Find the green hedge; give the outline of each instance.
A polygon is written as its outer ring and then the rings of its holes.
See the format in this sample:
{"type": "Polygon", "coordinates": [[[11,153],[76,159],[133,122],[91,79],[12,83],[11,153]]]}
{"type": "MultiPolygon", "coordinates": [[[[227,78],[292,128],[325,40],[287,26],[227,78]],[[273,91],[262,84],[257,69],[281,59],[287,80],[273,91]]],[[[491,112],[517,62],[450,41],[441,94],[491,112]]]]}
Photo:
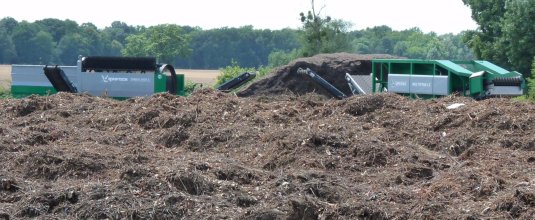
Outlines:
{"type": "Polygon", "coordinates": [[[218,75],[214,87],[217,87],[222,84],[236,77],[245,72],[254,73],[256,73],[256,76],[254,80],[246,84],[244,85],[246,85],[261,78],[266,75],[271,71],[271,68],[267,67],[261,66],[258,68],[252,68],[240,67],[237,62],[233,60],[230,66],[226,66],[225,68],[220,69],[220,75],[218,75]]]}

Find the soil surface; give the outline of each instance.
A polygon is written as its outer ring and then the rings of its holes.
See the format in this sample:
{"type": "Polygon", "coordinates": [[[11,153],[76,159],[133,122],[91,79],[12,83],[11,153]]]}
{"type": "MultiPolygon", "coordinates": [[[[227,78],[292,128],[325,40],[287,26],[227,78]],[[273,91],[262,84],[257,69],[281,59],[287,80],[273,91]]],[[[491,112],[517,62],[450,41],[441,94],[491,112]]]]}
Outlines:
{"type": "Polygon", "coordinates": [[[498,98],[479,101],[453,96],[431,100],[414,100],[394,94],[355,96],[342,100],[329,99],[318,93],[279,94],[276,99],[262,95],[242,98],[204,88],[187,97],[179,97],[163,94],[121,101],[87,95],[61,93],[46,97],[33,96],[23,99],[0,99],[0,219],[180,219],[490,219],[532,219],[535,212],[535,104],[498,98]],[[446,108],[457,103],[465,104],[455,109],[446,108]]]}

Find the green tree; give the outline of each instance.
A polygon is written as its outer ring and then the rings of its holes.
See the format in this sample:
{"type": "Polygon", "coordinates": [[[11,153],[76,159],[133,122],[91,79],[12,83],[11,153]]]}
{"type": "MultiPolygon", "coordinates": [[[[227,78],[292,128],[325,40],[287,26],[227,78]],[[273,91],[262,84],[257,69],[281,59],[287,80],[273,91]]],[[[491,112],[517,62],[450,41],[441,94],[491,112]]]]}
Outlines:
{"type": "Polygon", "coordinates": [[[81,54],[83,55],[90,56],[101,55],[105,54],[106,49],[108,45],[111,45],[111,42],[103,36],[102,32],[93,24],[91,23],[84,23],[79,26],[81,36],[87,41],[88,51],[89,54],[81,54]]]}
{"type": "Polygon", "coordinates": [[[34,46],[33,51],[33,55],[32,53],[33,60],[36,60],[38,64],[49,64],[54,58],[54,50],[55,44],[53,40],[53,36],[48,32],[41,30],[31,39],[30,43],[34,46]]]}
{"type": "Polygon", "coordinates": [[[179,56],[183,57],[188,55],[191,51],[188,46],[190,39],[190,37],[181,33],[181,28],[177,25],[166,24],[149,27],[142,34],[132,35],[126,38],[127,43],[122,53],[123,55],[130,56],[156,56],[161,62],[173,63],[174,59],[179,56]]]}
{"type": "Polygon", "coordinates": [[[187,68],[196,68],[215,69],[229,65],[232,59],[239,61],[241,66],[253,67],[266,66],[269,62],[269,54],[273,51],[291,51],[300,47],[297,31],[292,29],[272,30],[263,30],[255,29],[251,26],[244,26],[237,28],[229,28],[227,27],[207,30],[203,30],[199,28],[185,28],[191,37],[190,46],[193,50],[190,56],[184,59],[179,59],[177,63],[181,66],[187,68]]]}
{"type": "Polygon", "coordinates": [[[363,30],[352,31],[350,34],[353,38],[352,42],[355,48],[354,52],[364,54],[376,53],[383,54],[389,54],[416,59],[438,59],[461,60],[468,60],[473,59],[472,52],[462,40],[462,33],[456,35],[452,34],[438,35],[435,33],[424,33],[418,27],[400,31],[395,31],[387,26],[376,26],[378,27],[367,28],[363,30]]]}
{"type": "Polygon", "coordinates": [[[426,59],[447,59],[448,56],[444,42],[438,37],[434,37],[424,46],[426,51],[425,58],[426,59]]]}
{"type": "Polygon", "coordinates": [[[69,65],[75,65],[78,59],[78,55],[86,55],[84,56],[90,55],[89,46],[89,42],[79,33],[71,33],[66,35],[62,38],[58,44],[57,48],[57,52],[59,59],[62,64],[69,65]]]}
{"type": "Polygon", "coordinates": [[[120,21],[113,21],[110,27],[107,27],[102,30],[103,37],[108,44],[105,48],[104,54],[114,56],[120,56],[123,49],[126,44],[126,38],[131,35],[137,34],[145,28],[141,26],[134,27],[120,21]]]}
{"type": "Polygon", "coordinates": [[[296,49],[294,49],[294,50],[286,52],[285,51],[277,50],[269,54],[268,59],[269,68],[270,67],[277,67],[286,65],[293,60],[298,58],[300,52],[296,49]]]}
{"type": "Polygon", "coordinates": [[[109,38],[117,41],[123,45],[127,44],[126,39],[127,37],[134,34],[137,34],[144,28],[131,26],[123,22],[119,21],[113,21],[110,27],[106,27],[103,31],[104,34],[108,35],[109,38]]]}
{"type": "Polygon", "coordinates": [[[473,60],[474,56],[472,52],[468,46],[462,41],[462,37],[464,33],[461,33],[456,35],[452,34],[448,34],[442,35],[438,37],[442,44],[442,49],[441,49],[444,53],[441,59],[458,60],[473,60]]]}
{"type": "Polygon", "coordinates": [[[54,52],[54,48],[55,44],[53,38],[51,34],[45,31],[40,29],[39,25],[38,25],[24,21],[19,23],[13,31],[12,39],[16,49],[17,56],[16,63],[37,64],[48,64],[52,60],[54,52]]]}
{"type": "Polygon", "coordinates": [[[8,33],[4,28],[0,27],[0,64],[8,64],[13,62],[16,57],[16,51],[11,37],[8,33]]]}
{"type": "Polygon", "coordinates": [[[314,0],[311,0],[311,11],[308,11],[306,15],[302,11],[300,14],[300,18],[303,25],[301,38],[302,42],[302,50],[303,56],[312,56],[321,53],[346,52],[352,51],[351,41],[348,35],[348,29],[350,24],[341,20],[333,20],[329,15],[324,18],[320,17],[321,10],[316,13],[314,0]]]}
{"type": "Polygon", "coordinates": [[[14,18],[10,17],[5,17],[0,20],[0,29],[2,29],[2,28],[6,31],[8,35],[11,35],[18,24],[18,23],[14,18]]]}
{"type": "Polygon", "coordinates": [[[530,72],[531,59],[535,54],[535,24],[532,22],[535,18],[535,1],[529,0],[464,0],[462,1],[472,9],[472,18],[478,23],[479,27],[476,31],[470,31],[465,34],[464,40],[473,50],[478,58],[490,60],[499,65],[519,71],[526,75],[530,72]]]}
{"type": "Polygon", "coordinates": [[[413,29],[412,33],[404,40],[397,42],[394,47],[394,54],[410,58],[425,59],[440,59],[441,53],[440,42],[438,42],[436,38],[436,34],[432,33],[428,34],[423,33],[420,29],[413,29]]]}
{"type": "Polygon", "coordinates": [[[181,29],[178,25],[165,24],[163,25],[159,25],[148,28],[145,34],[147,40],[149,44],[147,50],[149,54],[152,54],[162,61],[162,62],[173,63],[177,57],[184,57],[190,54],[191,50],[189,47],[190,36],[182,34],[181,29]]]}
{"type": "Polygon", "coordinates": [[[369,54],[371,53],[371,49],[369,41],[365,40],[367,39],[357,38],[352,42],[354,46],[354,49],[355,53],[360,54],[369,54]]]}
{"type": "Polygon", "coordinates": [[[535,1],[531,0],[515,0],[506,2],[506,12],[504,16],[503,25],[504,36],[502,42],[507,41],[508,48],[506,52],[508,60],[515,70],[528,75],[531,69],[532,59],[535,55],[535,22],[535,1]]]}
{"type": "Polygon", "coordinates": [[[474,31],[468,31],[465,33],[464,40],[474,52],[478,58],[490,60],[499,65],[504,66],[509,66],[509,63],[505,53],[508,42],[503,40],[502,21],[506,12],[505,5],[506,0],[464,0],[462,1],[472,9],[472,17],[480,27],[474,31]]]}
{"type": "Polygon", "coordinates": [[[535,101],[535,56],[532,63],[531,75],[532,76],[528,78],[528,83],[527,88],[528,86],[528,92],[527,97],[532,100],[535,101]]]}
{"type": "Polygon", "coordinates": [[[54,42],[59,42],[64,35],[78,31],[78,25],[75,21],[69,20],[68,19],[64,21],[57,19],[51,18],[48,18],[40,20],[34,22],[35,24],[40,25],[42,30],[44,30],[48,32],[53,36],[54,42]]]}
{"type": "Polygon", "coordinates": [[[111,41],[110,49],[107,54],[107,55],[114,56],[119,56],[121,55],[121,51],[124,49],[124,45],[117,40],[115,40],[115,39],[111,41]]]}
{"type": "Polygon", "coordinates": [[[393,35],[394,31],[389,27],[384,25],[382,26],[378,26],[359,31],[354,31],[350,34],[354,37],[353,41],[353,45],[355,45],[355,52],[360,53],[375,53],[394,54],[394,48],[397,41],[393,39],[393,35]]]}
{"type": "Polygon", "coordinates": [[[127,44],[125,48],[123,49],[121,53],[126,56],[147,56],[147,51],[146,46],[147,48],[148,41],[144,35],[142,34],[138,34],[140,35],[132,35],[127,37],[127,44]]]}
{"type": "Polygon", "coordinates": [[[16,50],[17,55],[16,63],[24,63],[29,64],[34,63],[35,59],[32,56],[34,48],[34,44],[31,44],[31,39],[36,35],[39,30],[37,26],[32,24],[25,21],[21,21],[13,30],[12,37],[16,50]]]}

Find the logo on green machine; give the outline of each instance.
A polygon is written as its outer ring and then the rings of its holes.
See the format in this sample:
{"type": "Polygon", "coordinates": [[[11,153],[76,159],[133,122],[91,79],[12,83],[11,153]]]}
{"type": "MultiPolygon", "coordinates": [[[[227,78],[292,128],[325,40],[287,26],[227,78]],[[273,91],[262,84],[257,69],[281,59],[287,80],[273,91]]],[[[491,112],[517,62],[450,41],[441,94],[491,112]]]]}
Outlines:
{"type": "Polygon", "coordinates": [[[142,78],[136,77],[129,77],[131,78],[123,77],[111,77],[108,75],[101,75],[102,80],[104,83],[123,82],[150,82],[150,79],[141,77],[142,78]]]}
{"type": "Polygon", "coordinates": [[[109,75],[101,75],[101,77],[104,83],[117,82],[128,82],[128,78],[120,77],[109,77],[109,75]]]}

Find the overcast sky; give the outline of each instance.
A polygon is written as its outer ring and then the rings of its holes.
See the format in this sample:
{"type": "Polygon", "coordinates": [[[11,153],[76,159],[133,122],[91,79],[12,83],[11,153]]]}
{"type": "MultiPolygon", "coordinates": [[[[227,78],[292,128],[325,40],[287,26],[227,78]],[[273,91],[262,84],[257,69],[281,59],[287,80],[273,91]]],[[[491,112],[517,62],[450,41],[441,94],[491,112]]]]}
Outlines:
{"type": "MultiPolygon", "coordinates": [[[[310,0],[158,0],[145,1],[133,0],[9,0],[3,2],[0,11],[0,17],[12,17],[19,21],[26,20],[31,22],[46,18],[70,19],[80,23],[90,22],[101,28],[108,26],[114,21],[122,21],[130,25],[141,25],[148,26],[165,23],[183,25],[196,26],[206,29],[225,27],[236,27],[251,25],[258,29],[268,29],[297,28],[301,26],[299,19],[299,13],[308,11],[311,7],[310,0]]],[[[328,15],[334,18],[352,22],[352,29],[361,29],[381,25],[387,25],[396,30],[418,27],[425,32],[435,32],[439,34],[450,33],[458,33],[464,30],[475,29],[477,26],[471,18],[470,9],[459,0],[316,0],[316,9],[322,8],[322,15],[328,15]]]]}

